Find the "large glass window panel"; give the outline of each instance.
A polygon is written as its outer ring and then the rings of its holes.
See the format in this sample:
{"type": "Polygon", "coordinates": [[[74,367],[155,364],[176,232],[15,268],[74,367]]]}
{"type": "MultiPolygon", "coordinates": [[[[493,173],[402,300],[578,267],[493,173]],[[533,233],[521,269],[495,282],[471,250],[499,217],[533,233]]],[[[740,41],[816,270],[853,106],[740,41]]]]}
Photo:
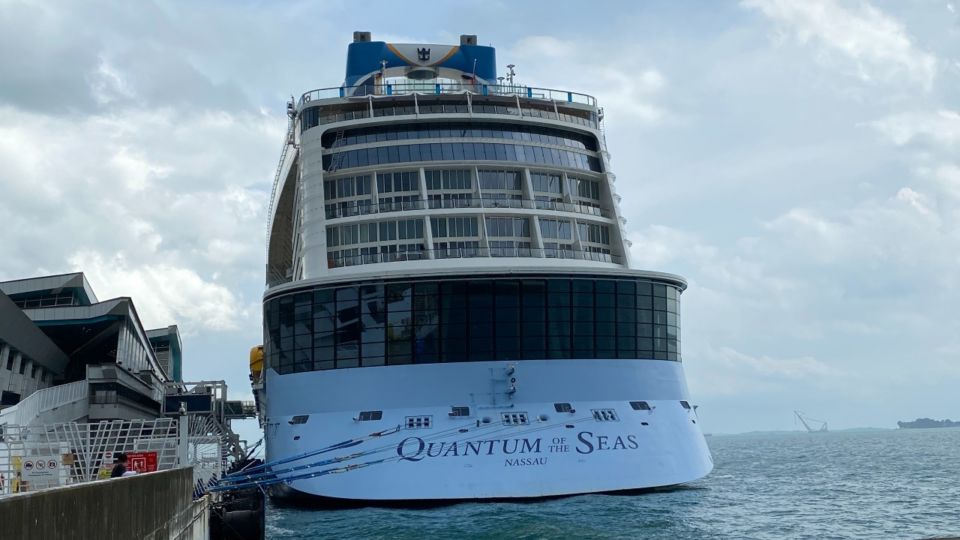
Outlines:
{"type": "Polygon", "coordinates": [[[311,371],[313,368],[312,349],[303,349],[295,351],[294,356],[294,372],[302,372],[311,371]]]}
{"type": "Polygon", "coordinates": [[[521,336],[533,335],[534,336],[541,336],[546,335],[547,330],[546,317],[536,319],[526,318],[521,312],[520,321],[521,336]]]}
{"type": "Polygon", "coordinates": [[[313,347],[313,334],[294,335],[294,347],[296,350],[309,348],[313,347]]]}
{"type": "Polygon", "coordinates": [[[382,342],[377,342],[375,343],[364,343],[362,346],[362,366],[381,366],[386,363],[385,356],[385,344],[382,342]]]}
{"type": "Polygon", "coordinates": [[[471,337],[469,341],[469,346],[468,356],[470,361],[488,361],[494,359],[494,343],[490,337],[489,329],[488,331],[477,333],[471,333],[471,337]],[[488,337],[482,338],[474,338],[473,335],[485,335],[488,337]]]}
{"type": "Polygon", "coordinates": [[[359,367],[359,357],[355,355],[350,356],[350,355],[345,356],[341,355],[338,348],[337,358],[335,362],[336,368],[352,368],[359,367]]]}
{"type": "Polygon", "coordinates": [[[481,143],[484,148],[485,159],[490,160],[497,160],[496,153],[496,145],[492,143],[481,143]]]}
{"type": "Polygon", "coordinates": [[[522,145],[512,145],[516,156],[516,161],[521,162],[527,162],[531,161],[529,148],[522,145]]]}
{"type": "Polygon", "coordinates": [[[280,374],[292,373],[294,368],[294,353],[292,350],[288,352],[280,352],[278,361],[280,374]]]}
{"type": "Polygon", "coordinates": [[[318,347],[314,349],[314,370],[323,370],[332,369],[335,367],[334,360],[334,347],[318,347]]]}
{"type": "MultiPolygon", "coordinates": [[[[282,373],[399,363],[532,358],[645,358],[678,360],[680,355],[679,316],[666,308],[676,303],[675,287],[662,289],[663,296],[635,294],[654,291],[655,282],[551,277],[543,279],[512,279],[428,282],[410,282],[330,287],[269,300],[264,309],[267,328],[265,340],[269,365],[282,373]]],[[[416,179],[413,173],[394,181],[402,187],[416,179]]],[[[450,174],[446,178],[456,182],[457,175],[450,174]]]]}

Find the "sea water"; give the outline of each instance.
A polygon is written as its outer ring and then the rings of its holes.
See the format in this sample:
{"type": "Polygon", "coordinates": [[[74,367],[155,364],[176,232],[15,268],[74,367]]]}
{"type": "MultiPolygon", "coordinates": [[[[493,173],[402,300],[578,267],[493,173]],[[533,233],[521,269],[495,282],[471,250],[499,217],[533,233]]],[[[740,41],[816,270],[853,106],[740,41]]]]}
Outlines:
{"type": "Polygon", "coordinates": [[[708,436],[716,469],[702,480],[669,491],[632,495],[586,495],[528,503],[466,503],[429,509],[394,509],[372,508],[324,511],[268,506],[267,538],[380,538],[443,539],[500,538],[523,539],[556,538],[892,538],[920,538],[960,536],[960,428],[855,431],[820,433],[767,433],[708,436]]]}

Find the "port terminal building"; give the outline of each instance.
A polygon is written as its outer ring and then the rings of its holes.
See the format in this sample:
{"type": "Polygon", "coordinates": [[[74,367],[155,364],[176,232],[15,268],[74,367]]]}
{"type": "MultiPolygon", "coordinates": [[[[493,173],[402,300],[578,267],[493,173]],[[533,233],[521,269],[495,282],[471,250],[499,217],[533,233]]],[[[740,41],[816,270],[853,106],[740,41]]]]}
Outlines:
{"type": "Polygon", "coordinates": [[[131,298],[121,297],[99,300],[84,274],[80,272],[0,282],[0,424],[30,425],[57,422],[90,422],[161,417],[166,387],[182,382],[182,348],[178,327],[173,325],[157,329],[145,329],[131,298]]]}

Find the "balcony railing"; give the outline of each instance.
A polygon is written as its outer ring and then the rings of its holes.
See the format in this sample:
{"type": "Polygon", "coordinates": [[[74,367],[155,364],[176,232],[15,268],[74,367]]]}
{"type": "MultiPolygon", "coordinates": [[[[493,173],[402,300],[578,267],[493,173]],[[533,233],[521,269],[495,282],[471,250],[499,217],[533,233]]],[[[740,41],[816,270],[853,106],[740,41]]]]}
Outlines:
{"type": "Polygon", "coordinates": [[[622,264],[622,257],[615,255],[570,249],[552,248],[541,249],[527,248],[509,248],[505,247],[485,248],[458,248],[425,250],[401,252],[389,252],[332,258],[328,262],[329,268],[336,268],[369,264],[405,261],[418,261],[434,259],[451,259],[497,257],[538,258],[580,260],[608,263],[622,264]]]}
{"type": "Polygon", "coordinates": [[[522,98],[539,100],[551,102],[555,101],[582,104],[595,107],[598,101],[591,95],[562,90],[515,85],[467,84],[463,83],[426,83],[408,82],[404,83],[357,86],[345,86],[312,90],[303,94],[298,103],[298,110],[310,102],[319,100],[350,97],[407,95],[412,94],[429,94],[438,95],[467,93],[484,96],[517,96],[522,98]]]}
{"type": "Polygon", "coordinates": [[[362,201],[354,201],[343,203],[332,203],[325,206],[326,219],[334,219],[361,215],[431,209],[494,208],[546,210],[577,213],[610,218],[609,212],[597,207],[582,203],[572,203],[524,199],[511,199],[488,197],[470,197],[472,198],[454,199],[424,200],[403,201],[379,204],[362,201]]]}

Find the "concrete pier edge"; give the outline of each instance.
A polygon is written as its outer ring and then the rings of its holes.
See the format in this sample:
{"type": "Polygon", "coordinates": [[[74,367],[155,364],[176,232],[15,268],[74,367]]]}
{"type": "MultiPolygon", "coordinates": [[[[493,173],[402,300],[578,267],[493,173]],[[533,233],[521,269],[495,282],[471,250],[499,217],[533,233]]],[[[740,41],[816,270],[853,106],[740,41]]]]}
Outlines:
{"type": "Polygon", "coordinates": [[[55,538],[68,538],[82,540],[120,539],[171,540],[208,539],[209,505],[207,497],[193,501],[193,474],[191,466],[176,469],[107,480],[103,480],[13,495],[0,498],[0,521],[3,539],[44,540],[55,538]]]}

